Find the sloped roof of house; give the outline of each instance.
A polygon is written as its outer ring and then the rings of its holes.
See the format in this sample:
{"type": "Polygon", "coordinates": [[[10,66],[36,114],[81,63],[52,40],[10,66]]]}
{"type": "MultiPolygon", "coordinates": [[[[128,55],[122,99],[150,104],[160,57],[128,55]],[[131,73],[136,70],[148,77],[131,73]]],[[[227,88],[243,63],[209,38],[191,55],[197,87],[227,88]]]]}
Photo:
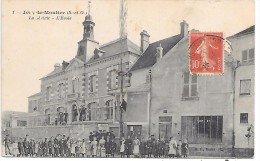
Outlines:
{"type": "MultiPolygon", "coordinates": [[[[139,46],[134,43],[126,37],[122,38],[120,38],[102,45],[100,46],[99,50],[105,51],[104,52],[104,54],[100,57],[95,57],[96,55],[94,54],[87,63],[91,63],[111,56],[126,52],[130,52],[134,54],[141,55],[140,48],[139,46]]],[[[63,69],[62,66],[58,68],[53,70],[53,71],[41,78],[41,79],[60,73],[65,71],[63,69]]],[[[67,62],[66,63],[70,64],[73,59],[71,61],[67,62]]]]}
{"type": "Polygon", "coordinates": [[[126,52],[130,52],[141,56],[140,47],[134,43],[126,37],[123,38],[120,38],[110,42],[102,45],[100,46],[100,50],[104,51],[105,53],[100,57],[96,57],[95,55],[91,58],[90,59],[87,63],[91,63],[96,61],[102,59],[115,55],[126,52]]]}
{"type": "Polygon", "coordinates": [[[36,93],[28,97],[29,98],[39,96],[41,95],[40,91],[39,93],[36,93]]]}
{"type": "Polygon", "coordinates": [[[255,31],[255,25],[253,25],[249,27],[244,30],[241,31],[229,37],[230,38],[242,36],[248,34],[249,34],[255,31]]]}
{"type": "Polygon", "coordinates": [[[182,38],[183,37],[180,34],[167,38],[151,43],[146,50],[133,66],[131,69],[131,71],[132,71],[144,68],[153,66],[156,62],[156,48],[160,46],[160,44],[163,49],[163,55],[164,55],[178,43],[182,38]]]}

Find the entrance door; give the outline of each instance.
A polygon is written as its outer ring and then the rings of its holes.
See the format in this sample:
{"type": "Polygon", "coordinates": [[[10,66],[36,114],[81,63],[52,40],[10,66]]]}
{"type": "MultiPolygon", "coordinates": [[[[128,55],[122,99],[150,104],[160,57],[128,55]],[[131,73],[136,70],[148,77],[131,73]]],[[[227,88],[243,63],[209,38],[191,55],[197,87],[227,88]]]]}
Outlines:
{"type": "Polygon", "coordinates": [[[159,117],[159,138],[162,138],[163,137],[168,140],[172,135],[172,118],[171,116],[167,116],[165,117],[159,117]]]}
{"type": "Polygon", "coordinates": [[[136,135],[139,139],[141,138],[142,126],[143,125],[127,125],[127,136],[130,135],[130,136],[133,140],[136,135]]]}

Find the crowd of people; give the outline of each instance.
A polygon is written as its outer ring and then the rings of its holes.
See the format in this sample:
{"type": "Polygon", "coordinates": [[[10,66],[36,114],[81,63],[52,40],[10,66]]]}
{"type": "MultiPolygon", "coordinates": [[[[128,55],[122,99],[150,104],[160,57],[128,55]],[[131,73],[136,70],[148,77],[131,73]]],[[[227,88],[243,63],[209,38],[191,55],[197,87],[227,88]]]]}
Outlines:
{"type": "Polygon", "coordinates": [[[187,140],[179,141],[178,142],[172,137],[168,140],[164,138],[157,139],[152,135],[146,141],[143,137],[140,141],[136,135],[133,140],[129,135],[125,140],[124,136],[120,141],[115,142],[115,136],[112,131],[108,132],[100,130],[98,131],[90,132],[88,139],[79,139],[75,140],[70,136],[62,135],[58,134],[58,135],[54,137],[46,138],[40,140],[36,140],[32,138],[29,139],[29,134],[25,138],[21,138],[17,140],[12,141],[7,134],[4,140],[5,150],[5,154],[8,155],[9,154],[15,157],[102,157],[111,157],[120,156],[121,158],[125,157],[129,157],[133,155],[135,157],[149,158],[153,157],[158,158],[162,157],[164,158],[171,157],[169,158],[180,157],[187,157],[189,153],[187,140]]]}

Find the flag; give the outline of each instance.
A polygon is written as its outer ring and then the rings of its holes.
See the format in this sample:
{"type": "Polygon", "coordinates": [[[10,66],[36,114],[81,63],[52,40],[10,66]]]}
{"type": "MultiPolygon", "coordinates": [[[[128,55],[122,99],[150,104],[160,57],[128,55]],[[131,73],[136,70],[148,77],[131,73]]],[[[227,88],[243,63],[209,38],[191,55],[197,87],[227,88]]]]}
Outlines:
{"type": "Polygon", "coordinates": [[[127,16],[127,4],[126,0],[121,0],[120,9],[120,18],[119,16],[120,22],[120,38],[127,36],[127,30],[126,32],[127,24],[126,20],[127,16]]]}
{"type": "Polygon", "coordinates": [[[121,108],[125,111],[126,111],[127,103],[123,98],[122,104],[121,102],[120,108],[121,108]]]}

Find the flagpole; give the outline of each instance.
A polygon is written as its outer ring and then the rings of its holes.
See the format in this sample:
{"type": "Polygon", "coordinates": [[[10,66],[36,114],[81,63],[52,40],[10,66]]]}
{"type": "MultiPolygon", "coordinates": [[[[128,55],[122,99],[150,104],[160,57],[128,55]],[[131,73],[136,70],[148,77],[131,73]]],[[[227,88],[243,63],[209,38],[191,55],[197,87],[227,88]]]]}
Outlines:
{"type": "Polygon", "coordinates": [[[122,57],[122,37],[120,38],[121,40],[120,39],[121,43],[120,41],[121,45],[120,61],[120,73],[119,71],[120,78],[120,82],[121,80],[120,85],[120,140],[122,139],[123,133],[123,124],[122,115],[123,111],[122,110],[123,94],[123,72],[122,63],[123,65],[122,60],[123,62],[122,57]]]}
{"type": "Polygon", "coordinates": [[[126,36],[126,18],[126,0],[121,0],[120,16],[120,46],[121,50],[120,55],[120,72],[117,74],[119,75],[121,80],[120,81],[120,118],[119,122],[120,126],[120,140],[122,139],[123,135],[123,121],[122,117],[123,113],[122,105],[123,99],[123,76],[126,74],[124,74],[122,65],[123,63],[123,49],[122,51],[123,46],[122,42],[125,35],[126,36]]]}

